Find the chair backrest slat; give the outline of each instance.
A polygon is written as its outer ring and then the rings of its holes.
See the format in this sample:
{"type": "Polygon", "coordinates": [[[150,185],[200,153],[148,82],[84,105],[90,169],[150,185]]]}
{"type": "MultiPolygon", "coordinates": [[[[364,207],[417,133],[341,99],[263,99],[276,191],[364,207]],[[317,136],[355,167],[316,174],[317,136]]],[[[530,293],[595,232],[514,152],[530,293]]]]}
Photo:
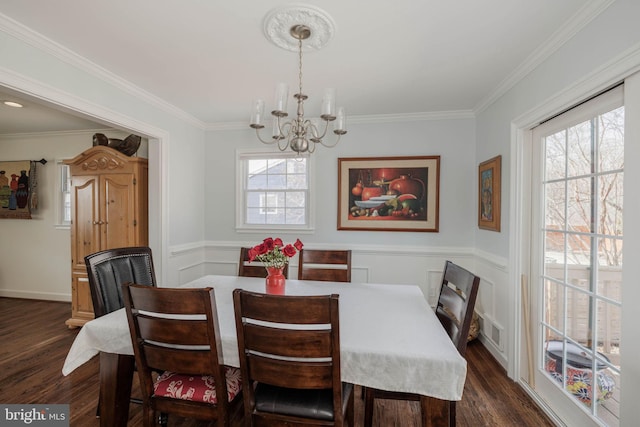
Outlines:
{"type": "Polygon", "coordinates": [[[298,279],[303,280],[310,280],[340,282],[351,282],[351,250],[325,250],[303,249],[299,252],[298,264],[298,279]]]}
{"type": "Polygon", "coordinates": [[[145,344],[144,349],[147,366],[152,370],[178,372],[182,374],[193,375],[212,375],[213,369],[216,369],[212,363],[211,355],[209,350],[193,350],[188,352],[164,347],[145,344]]]}
{"type": "Polygon", "coordinates": [[[330,389],[333,385],[333,365],[329,362],[312,362],[282,361],[251,354],[248,359],[249,372],[252,380],[280,387],[303,389],[330,389]],[[284,371],[287,375],[282,375],[284,371]]]}
{"type": "Polygon", "coordinates": [[[138,325],[141,337],[148,341],[160,342],[175,345],[209,345],[210,333],[209,325],[207,320],[191,320],[161,319],[138,314],[138,325]]]}
{"type": "Polygon", "coordinates": [[[313,357],[318,358],[325,357],[331,357],[331,333],[330,329],[318,330],[299,330],[272,328],[259,325],[255,325],[246,323],[244,329],[244,337],[246,346],[257,352],[264,353],[286,357],[313,357]]]}

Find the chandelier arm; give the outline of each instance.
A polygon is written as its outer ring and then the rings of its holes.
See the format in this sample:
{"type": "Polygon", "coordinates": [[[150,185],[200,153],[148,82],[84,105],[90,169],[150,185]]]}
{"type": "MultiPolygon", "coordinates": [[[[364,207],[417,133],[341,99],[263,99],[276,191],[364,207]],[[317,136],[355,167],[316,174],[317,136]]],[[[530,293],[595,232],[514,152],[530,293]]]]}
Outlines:
{"type": "Polygon", "coordinates": [[[333,148],[334,147],[339,143],[341,136],[341,134],[337,134],[337,137],[334,143],[332,144],[328,144],[323,141],[322,139],[318,142],[325,147],[329,148],[333,148]]]}
{"type": "Polygon", "coordinates": [[[285,127],[287,123],[288,122],[281,123],[281,116],[279,115],[274,115],[275,118],[276,116],[276,120],[275,124],[277,128],[278,132],[278,136],[274,135],[274,139],[278,139],[279,140],[283,139],[286,137],[284,132],[283,131],[283,127],[285,127]]]}
{"type": "Polygon", "coordinates": [[[278,139],[274,138],[271,141],[262,139],[260,135],[260,129],[263,129],[261,128],[256,128],[256,135],[257,137],[262,143],[270,145],[278,141],[278,139]]]}
{"type": "Polygon", "coordinates": [[[277,145],[279,150],[281,151],[285,151],[289,146],[289,142],[288,140],[283,138],[284,139],[277,139],[278,143],[277,145]],[[284,145],[281,145],[281,142],[284,141],[284,145]]]}
{"type": "Polygon", "coordinates": [[[327,133],[329,126],[329,121],[325,120],[322,121],[325,123],[324,129],[321,135],[318,136],[318,139],[322,140],[327,134],[327,133]]]}

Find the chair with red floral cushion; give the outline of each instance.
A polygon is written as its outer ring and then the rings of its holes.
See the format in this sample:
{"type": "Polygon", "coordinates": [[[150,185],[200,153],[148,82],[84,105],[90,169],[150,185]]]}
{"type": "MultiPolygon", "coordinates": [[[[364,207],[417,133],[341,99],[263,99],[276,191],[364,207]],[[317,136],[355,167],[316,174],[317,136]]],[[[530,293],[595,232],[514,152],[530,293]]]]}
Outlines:
{"type": "MultiPolygon", "coordinates": [[[[263,263],[257,260],[249,262],[249,250],[252,248],[242,247],[240,250],[240,254],[238,276],[249,277],[267,278],[267,270],[263,263]]],[[[284,276],[288,278],[288,272],[289,264],[287,263],[284,267],[283,272],[284,276]]]]}
{"type": "Polygon", "coordinates": [[[143,421],[145,426],[156,425],[158,413],[173,414],[183,417],[217,421],[219,425],[229,425],[229,420],[240,413],[242,384],[239,369],[222,365],[222,353],[214,292],[213,288],[195,289],[156,288],[128,283],[121,286],[143,395],[143,421]],[[164,372],[158,377],[156,371],[164,372]]]}
{"type": "Polygon", "coordinates": [[[298,280],[309,280],[339,282],[351,282],[351,250],[324,250],[302,249],[299,254],[298,267],[298,280]]]}
{"type": "Polygon", "coordinates": [[[341,382],[338,295],[301,296],[270,295],[236,289],[233,294],[239,355],[243,381],[244,407],[246,425],[275,426],[354,426],[354,408],[353,385],[341,382]]]}

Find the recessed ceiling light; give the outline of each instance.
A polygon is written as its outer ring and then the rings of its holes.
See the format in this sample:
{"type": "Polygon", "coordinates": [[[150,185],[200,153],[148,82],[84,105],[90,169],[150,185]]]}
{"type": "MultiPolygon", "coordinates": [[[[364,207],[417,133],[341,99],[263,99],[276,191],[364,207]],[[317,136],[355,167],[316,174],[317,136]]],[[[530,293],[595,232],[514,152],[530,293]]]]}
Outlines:
{"type": "Polygon", "coordinates": [[[4,101],[3,103],[8,106],[10,107],[21,108],[23,107],[23,105],[17,102],[11,101],[4,101]]]}

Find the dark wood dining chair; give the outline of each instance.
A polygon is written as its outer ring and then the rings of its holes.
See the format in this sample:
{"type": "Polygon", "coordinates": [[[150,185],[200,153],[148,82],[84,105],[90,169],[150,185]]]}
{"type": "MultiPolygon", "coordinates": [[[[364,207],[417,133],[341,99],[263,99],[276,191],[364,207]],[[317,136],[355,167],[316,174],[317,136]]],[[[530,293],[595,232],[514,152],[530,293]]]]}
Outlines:
{"type": "MultiPolygon", "coordinates": [[[[466,350],[468,334],[472,319],[480,281],[479,277],[450,261],[446,261],[442,279],[440,292],[436,310],[436,315],[460,354],[464,357],[466,350]]],[[[416,394],[392,392],[369,388],[365,388],[365,427],[372,427],[374,403],[375,399],[387,399],[420,401],[423,421],[428,414],[429,398],[416,394]]],[[[455,401],[448,401],[448,410],[449,426],[456,426],[456,416],[455,401]]]]}
{"type": "Polygon", "coordinates": [[[299,252],[298,269],[298,280],[310,280],[340,282],[351,282],[351,250],[325,250],[303,249],[299,252]]]}
{"type": "MultiPolygon", "coordinates": [[[[237,276],[266,278],[267,274],[267,271],[265,267],[260,261],[256,260],[249,262],[249,252],[250,248],[245,247],[241,247],[240,252],[239,267],[237,276]]],[[[284,276],[288,278],[289,263],[286,263],[283,272],[284,276]]]]}
{"type": "Polygon", "coordinates": [[[130,282],[157,287],[151,249],[147,247],[124,247],[105,250],[88,255],[84,259],[87,270],[89,284],[94,310],[94,314],[96,318],[124,307],[121,284],[130,282]]]}
{"type": "Polygon", "coordinates": [[[156,425],[159,413],[204,420],[217,420],[218,425],[228,426],[231,418],[240,415],[242,382],[239,369],[223,365],[221,343],[214,292],[213,288],[158,288],[128,283],[122,286],[125,305],[143,397],[143,422],[145,427],[156,425]],[[154,372],[163,372],[159,376],[154,372]]]}
{"type": "Polygon", "coordinates": [[[270,295],[236,289],[233,294],[238,346],[243,382],[245,421],[248,425],[273,426],[299,426],[303,425],[334,426],[354,425],[354,411],[353,384],[342,383],[340,374],[339,295],[313,296],[292,296],[270,295]]]}
{"type": "MultiPolygon", "coordinates": [[[[105,250],[88,255],[84,259],[87,270],[90,291],[95,317],[97,318],[124,307],[121,284],[128,282],[137,283],[154,287],[157,287],[151,249],[147,247],[124,247],[105,250]]],[[[131,402],[141,404],[143,400],[136,398],[131,398],[131,402]]],[[[100,399],[96,411],[96,416],[100,416],[100,399]]]]}

